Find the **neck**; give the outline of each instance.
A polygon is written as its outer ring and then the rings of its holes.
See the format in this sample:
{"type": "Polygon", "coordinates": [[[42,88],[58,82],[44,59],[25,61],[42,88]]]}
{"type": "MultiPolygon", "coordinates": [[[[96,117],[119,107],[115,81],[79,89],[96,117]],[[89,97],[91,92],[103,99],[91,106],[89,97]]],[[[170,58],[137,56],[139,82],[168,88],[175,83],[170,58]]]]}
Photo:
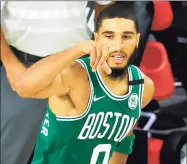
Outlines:
{"type": "Polygon", "coordinates": [[[103,81],[106,86],[110,91],[111,92],[116,95],[121,96],[122,96],[128,93],[128,85],[129,87],[128,83],[129,79],[128,72],[127,74],[122,77],[124,78],[112,78],[105,73],[101,68],[100,70],[98,70],[99,73],[103,81]]]}

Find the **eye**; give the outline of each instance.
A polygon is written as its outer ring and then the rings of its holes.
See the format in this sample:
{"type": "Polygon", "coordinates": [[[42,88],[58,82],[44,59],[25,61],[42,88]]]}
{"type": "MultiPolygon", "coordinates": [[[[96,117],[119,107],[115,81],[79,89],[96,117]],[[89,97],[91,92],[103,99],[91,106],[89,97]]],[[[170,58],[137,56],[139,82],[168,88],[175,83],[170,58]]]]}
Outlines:
{"type": "Polygon", "coordinates": [[[123,39],[129,39],[133,37],[131,36],[125,35],[124,34],[123,39]]]}
{"type": "Polygon", "coordinates": [[[114,37],[111,35],[105,35],[106,38],[111,39],[114,37]]]}

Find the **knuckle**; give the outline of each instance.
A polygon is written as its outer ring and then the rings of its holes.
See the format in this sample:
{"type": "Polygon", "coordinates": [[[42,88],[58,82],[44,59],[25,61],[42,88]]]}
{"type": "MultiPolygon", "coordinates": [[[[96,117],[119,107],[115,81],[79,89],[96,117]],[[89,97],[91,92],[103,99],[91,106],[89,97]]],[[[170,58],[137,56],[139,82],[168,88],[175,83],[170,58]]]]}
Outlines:
{"type": "Polygon", "coordinates": [[[105,55],[103,56],[105,60],[106,59],[108,58],[108,55],[105,55]]]}
{"type": "Polygon", "coordinates": [[[98,57],[101,57],[103,55],[100,53],[99,52],[98,57]]]}
{"type": "Polygon", "coordinates": [[[97,51],[97,58],[100,58],[102,54],[100,52],[98,53],[97,51]]]}

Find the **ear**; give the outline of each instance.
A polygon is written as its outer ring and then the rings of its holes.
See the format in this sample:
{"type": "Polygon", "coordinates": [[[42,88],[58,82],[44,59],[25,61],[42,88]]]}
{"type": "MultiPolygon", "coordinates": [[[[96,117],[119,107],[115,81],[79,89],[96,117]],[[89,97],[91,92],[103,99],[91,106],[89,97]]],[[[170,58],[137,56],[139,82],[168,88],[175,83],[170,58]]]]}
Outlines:
{"type": "Polygon", "coordinates": [[[140,33],[138,33],[137,36],[136,48],[138,48],[140,39],[140,33]]]}
{"type": "Polygon", "coordinates": [[[94,32],[94,39],[97,43],[98,37],[98,33],[96,32],[94,32]]]}

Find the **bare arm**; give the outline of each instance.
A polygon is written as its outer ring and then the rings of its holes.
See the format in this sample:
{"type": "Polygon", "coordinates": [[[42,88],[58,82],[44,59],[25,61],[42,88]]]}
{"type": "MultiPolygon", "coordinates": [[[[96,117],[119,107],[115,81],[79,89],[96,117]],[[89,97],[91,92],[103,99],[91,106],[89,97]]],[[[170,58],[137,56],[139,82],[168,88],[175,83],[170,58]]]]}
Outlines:
{"type": "Polygon", "coordinates": [[[14,89],[13,85],[12,85],[15,78],[18,74],[25,71],[26,69],[24,65],[20,62],[11,50],[9,46],[6,41],[3,30],[1,28],[1,51],[0,58],[5,68],[7,77],[10,83],[12,88],[14,89]]]}
{"type": "Polygon", "coordinates": [[[152,80],[144,74],[142,73],[144,77],[144,90],[143,97],[142,108],[143,108],[152,100],[154,93],[154,84],[152,80]]]}
{"type": "MultiPolygon", "coordinates": [[[[76,80],[69,80],[72,76],[76,74],[77,68],[75,63],[74,65],[76,59],[86,54],[90,54],[92,60],[95,67],[97,67],[97,65],[101,56],[97,56],[96,50],[98,49],[97,46],[101,48],[101,45],[97,44],[92,40],[90,40],[78,43],[77,45],[67,50],[65,50],[45,58],[32,65],[31,67],[27,68],[16,58],[8,47],[2,29],[1,32],[1,58],[6,71],[7,76],[13,89],[22,97],[29,98],[47,98],[53,95],[60,96],[68,93],[70,89],[70,82],[74,81],[76,80]]],[[[102,44],[103,47],[99,50],[105,55],[109,54],[107,53],[108,49],[106,50],[102,44]]],[[[103,68],[105,72],[109,72],[110,68],[104,65],[103,68]]],[[[81,66],[81,69],[77,71],[83,70],[81,66]]]]}
{"type": "MultiPolygon", "coordinates": [[[[34,64],[31,67],[27,68],[16,58],[10,49],[5,39],[3,31],[1,29],[1,58],[2,62],[5,67],[6,73],[12,87],[21,97],[37,97],[38,94],[39,98],[45,98],[51,95],[53,95],[64,94],[68,92],[67,86],[64,82],[64,77],[60,75],[67,73],[62,73],[62,71],[69,67],[75,60],[85,54],[81,51],[80,50],[78,46],[76,46],[70,49],[61,52],[50,56],[45,58],[34,64]]],[[[65,78],[67,78],[66,74],[65,76],[65,78]]],[[[94,41],[90,42],[91,43],[94,41]]],[[[66,72],[68,71],[63,71],[66,72]]]]}
{"type": "Polygon", "coordinates": [[[114,152],[110,161],[109,164],[126,164],[128,157],[128,155],[126,154],[120,153],[118,152],[114,152]]]}

